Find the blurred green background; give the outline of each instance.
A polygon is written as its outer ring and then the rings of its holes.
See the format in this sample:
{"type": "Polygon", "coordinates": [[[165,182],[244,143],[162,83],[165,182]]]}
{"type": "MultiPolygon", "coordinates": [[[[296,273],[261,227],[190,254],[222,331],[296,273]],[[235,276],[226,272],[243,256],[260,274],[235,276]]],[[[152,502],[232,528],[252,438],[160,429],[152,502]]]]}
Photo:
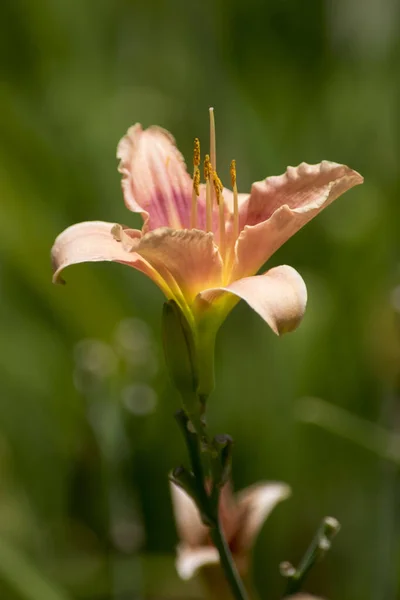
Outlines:
{"type": "Polygon", "coordinates": [[[229,160],[237,158],[239,190],[247,191],[252,181],[283,172],[287,165],[327,159],[345,163],[364,174],[365,184],[348,193],[280,249],[270,264],[289,263],[301,272],[309,289],[308,311],[300,330],[279,340],[243,302],[223,325],[217,344],[217,389],[208,406],[212,432],[229,432],[235,439],[234,481],[237,489],[266,478],[290,483],[294,495],[274,511],[259,536],[254,560],[255,579],[263,598],[279,598],[285,586],[277,568],[281,560],[298,561],[323,516],[334,515],[343,525],[330,554],[308,579],[308,590],[335,600],[399,598],[399,438],[385,434],[400,424],[396,379],[400,368],[400,349],[395,317],[400,308],[399,253],[399,0],[337,0],[333,2],[281,0],[208,0],[201,2],[178,0],[2,0],[0,6],[0,253],[0,384],[0,598],[6,600],[105,600],[202,598],[199,582],[181,583],[174,572],[175,533],[167,480],[168,470],[185,460],[185,450],[172,416],[180,403],[166,375],[160,344],[161,292],[141,274],[120,265],[94,264],[77,266],[66,273],[67,287],[52,286],[49,253],[55,236],[71,223],[95,219],[139,225],[139,219],[124,208],[115,158],[116,143],[132,123],[159,124],[172,131],[189,161],[194,136],[208,142],[208,106],[216,107],[219,174],[227,181],[229,160]]]}

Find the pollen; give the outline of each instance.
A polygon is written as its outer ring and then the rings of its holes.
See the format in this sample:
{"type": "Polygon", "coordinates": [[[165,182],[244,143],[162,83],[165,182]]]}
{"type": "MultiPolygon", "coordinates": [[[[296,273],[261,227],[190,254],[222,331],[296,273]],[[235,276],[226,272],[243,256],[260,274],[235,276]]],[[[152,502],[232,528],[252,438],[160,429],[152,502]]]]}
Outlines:
{"type": "Polygon", "coordinates": [[[221,195],[222,195],[223,187],[222,183],[216,171],[214,170],[213,169],[212,173],[214,189],[215,190],[216,198],[218,204],[220,203],[221,195]]]}
{"type": "Polygon", "coordinates": [[[193,163],[194,167],[198,167],[200,164],[200,143],[199,138],[196,137],[194,140],[194,146],[193,159],[193,163]]]}
{"type": "Polygon", "coordinates": [[[230,170],[231,182],[232,188],[234,188],[236,184],[236,160],[232,160],[230,166],[230,170]]]}
{"type": "Polygon", "coordinates": [[[210,161],[210,157],[207,153],[205,156],[204,163],[204,177],[207,182],[210,178],[211,165],[210,161]]]}
{"type": "Polygon", "coordinates": [[[198,196],[200,195],[200,171],[198,168],[194,171],[193,180],[193,188],[197,197],[198,196]]]}

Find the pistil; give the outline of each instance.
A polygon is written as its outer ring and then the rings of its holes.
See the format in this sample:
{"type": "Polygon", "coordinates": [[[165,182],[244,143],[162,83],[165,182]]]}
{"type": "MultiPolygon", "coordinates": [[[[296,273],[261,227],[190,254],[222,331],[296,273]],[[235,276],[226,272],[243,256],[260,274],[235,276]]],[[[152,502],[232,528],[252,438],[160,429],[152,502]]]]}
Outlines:
{"type": "Polygon", "coordinates": [[[231,182],[233,193],[233,226],[234,240],[238,239],[239,233],[239,221],[238,198],[238,193],[236,179],[236,161],[232,159],[230,167],[231,182]]]}
{"type": "Polygon", "coordinates": [[[197,219],[198,209],[197,200],[199,196],[200,192],[199,185],[200,187],[200,172],[199,168],[200,162],[200,142],[198,138],[195,138],[194,143],[193,163],[194,167],[193,178],[192,199],[191,214],[191,227],[192,229],[197,227],[197,219]]]}
{"type": "Polygon", "coordinates": [[[211,106],[209,110],[210,124],[210,156],[211,164],[213,169],[216,170],[216,140],[215,125],[214,110],[211,106]]]}

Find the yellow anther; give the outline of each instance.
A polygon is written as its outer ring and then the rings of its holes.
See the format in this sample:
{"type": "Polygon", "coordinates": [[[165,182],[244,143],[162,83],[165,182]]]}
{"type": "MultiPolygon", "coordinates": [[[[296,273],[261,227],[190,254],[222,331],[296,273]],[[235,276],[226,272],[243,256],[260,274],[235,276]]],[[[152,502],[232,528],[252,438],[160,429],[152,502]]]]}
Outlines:
{"type": "Polygon", "coordinates": [[[200,182],[200,171],[197,167],[194,172],[193,179],[193,188],[195,192],[195,193],[198,197],[200,194],[200,188],[199,190],[200,182]]]}
{"type": "Polygon", "coordinates": [[[214,170],[213,169],[212,173],[214,189],[215,191],[217,203],[219,204],[221,196],[223,190],[223,186],[221,181],[216,171],[214,170]]]}
{"type": "Polygon", "coordinates": [[[206,181],[210,179],[211,168],[210,157],[207,153],[205,156],[204,163],[204,177],[206,181]]]}
{"type": "Polygon", "coordinates": [[[230,166],[230,170],[231,182],[232,188],[234,188],[236,184],[236,161],[234,160],[232,160],[230,166]]]}
{"type": "Polygon", "coordinates": [[[198,138],[196,137],[194,140],[194,144],[193,163],[196,168],[197,167],[200,165],[200,142],[198,138]]]}

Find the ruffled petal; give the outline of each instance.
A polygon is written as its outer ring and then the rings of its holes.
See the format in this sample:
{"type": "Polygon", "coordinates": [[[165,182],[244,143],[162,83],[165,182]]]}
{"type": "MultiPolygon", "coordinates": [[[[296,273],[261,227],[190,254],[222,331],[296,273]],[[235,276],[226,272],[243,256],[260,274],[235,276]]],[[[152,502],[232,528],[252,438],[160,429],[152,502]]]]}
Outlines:
{"type": "MultiPolygon", "coordinates": [[[[77,223],[62,232],[55,240],[51,253],[54,282],[64,282],[60,276],[62,270],[71,265],[86,262],[113,261],[128,265],[146,274],[157,284],[168,297],[173,297],[171,290],[163,279],[145,259],[134,252],[129,251],[125,242],[122,238],[118,239],[117,235],[112,233],[115,229],[115,224],[99,221],[77,223]]],[[[125,237],[133,242],[141,236],[141,232],[136,230],[123,230],[125,237]]]]}
{"type": "Polygon", "coordinates": [[[175,230],[167,228],[162,228],[145,234],[133,248],[139,254],[162,275],[165,280],[172,278],[181,291],[186,304],[190,305],[201,290],[220,285],[222,278],[222,261],[217,247],[213,241],[213,234],[195,229],[189,230],[175,230]]]}
{"type": "Polygon", "coordinates": [[[287,484],[278,482],[268,482],[257,484],[247,488],[236,495],[237,500],[241,513],[241,517],[239,521],[239,527],[235,541],[235,551],[240,554],[250,550],[254,544],[256,538],[264,522],[276,505],[283,500],[287,499],[291,494],[291,489],[287,484]]]}
{"type": "Polygon", "coordinates": [[[210,309],[220,310],[225,315],[230,311],[240,298],[244,300],[264,319],[274,332],[278,335],[294,330],[300,323],[305,311],[307,300],[307,291],[304,281],[298,272],[290,266],[284,265],[271,269],[262,275],[244,278],[233,282],[228,286],[205,290],[199,294],[198,299],[199,310],[207,310],[207,304],[210,309]]]}
{"type": "Polygon", "coordinates": [[[184,228],[190,226],[190,217],[192,186],[191,178],[186,170],[185,163],[181,153],[177,150],[173,136],[164,129],[154,126],[144,130],[139,123],[129,129],[127,133],[121,140],[117,149],[117,156],[120,160],[119,170],[122,175],[122,186],[126,206],[132,211],[141,213],[145,221],[143,231],[147,231],[162,227],[184,228]]]}
{"type": "Polygon", "coordinates": [[[184,580],[188,580],[196,574],[200,568],[206,565],[217,564],[219,563],[219,557],[217,549],[212,546],[204,546],[196,548],[193,548],[184,544],[178,544],[177,551],[176,568],[179,576],[184,580]]]}
{"type": "Polygon", "coordinates": [[[242,203],[240,207],[240,217],[243,225],[255,225],[270,218],[277,209],[285,205],[292,209],[303,209],[307,211],[325,206],[352,187],[363,182],[362,175],[344,165],[328,161],[323,161],[319,164],[311,165],[303,162],[298,167],[288,167],[286,172],[280,176],[271,176],[262,181],[254,183],[247,201],[242,203]]]}
{"type": "Polygon", "coordinates": [[[279,247],[335,199],[352,187],[363,182],[363,178],[358,173],[343,165],[326,161],[316,165],[302,164],[295,168],[289,167],[284,176],[270,177],[264,181],[253,184],[250,196],[240,207],[240,227],[242,231],[236,244],[236,259],[232,275],[233,279],[256,273],[279,247]]]}
{"type": "Polygon", "coordinates": [[[173,508],[178,534],[183,544],[193,548],[204,545],[207,539],[208,531],[206,527],[202,522],[197,508],[191,497],[183,490],[178,486],[171,482],[170,487],[173,508]]]}

